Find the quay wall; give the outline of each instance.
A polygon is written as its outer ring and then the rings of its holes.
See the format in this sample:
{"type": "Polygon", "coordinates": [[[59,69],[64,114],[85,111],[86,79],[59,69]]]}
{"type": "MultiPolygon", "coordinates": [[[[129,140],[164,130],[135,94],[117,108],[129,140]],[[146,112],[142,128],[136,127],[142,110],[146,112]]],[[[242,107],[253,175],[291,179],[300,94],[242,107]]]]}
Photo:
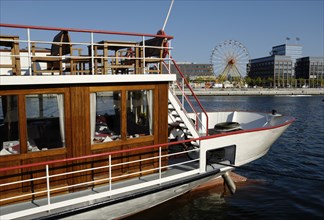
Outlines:
{"type": "MultiPolygon", "coordinates": [[[[216,95],[221,96],[267,96],[286,95],[286,96],[293,95],[300,95],[298,96],[307,95],[324,95],[324,88],[302,88],[298,89],[194,89],[195,94],[201,96],[212,96],[216,95]]],[[[191,95],[190,91],[189,90],[185,90],[186,95],[191,95]]],[[[178,90],[175,94],[179,95],[182,93],[178,90]]]]}

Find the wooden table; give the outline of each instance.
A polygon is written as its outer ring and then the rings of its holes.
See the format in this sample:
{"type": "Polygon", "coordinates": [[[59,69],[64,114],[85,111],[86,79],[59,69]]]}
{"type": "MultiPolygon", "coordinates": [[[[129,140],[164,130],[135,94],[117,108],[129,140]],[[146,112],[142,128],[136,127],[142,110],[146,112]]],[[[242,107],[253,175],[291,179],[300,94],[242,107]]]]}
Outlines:
{"type": "Polygon", "coordinates": [[[88,47],[90,56],[94,55],[94,68],[95,74],[101,73],[102,74],[108,74],[108,69],[111,69],[112,74],[125,73],[127,74],[130,68],[137,68],[139,60],[139,52],[138,43],[134,42],[124,41],[101,41],[93,45],[93,54],[90,46],[88,47]],[[109,54],[109,50],[113,52],[112,54],[109,54]]]}
{"type": "Polygon", "coordinates": [[[0,46],[4,47],[8,47],[11,48],[11,64],[0,64],[0,68],[11,68],[12,70],[12,74],[15,75],[21,75],[20,60],[19,41],[18,43],[19,37],[17,36],[12,36],[0,35],[0,46]]]}

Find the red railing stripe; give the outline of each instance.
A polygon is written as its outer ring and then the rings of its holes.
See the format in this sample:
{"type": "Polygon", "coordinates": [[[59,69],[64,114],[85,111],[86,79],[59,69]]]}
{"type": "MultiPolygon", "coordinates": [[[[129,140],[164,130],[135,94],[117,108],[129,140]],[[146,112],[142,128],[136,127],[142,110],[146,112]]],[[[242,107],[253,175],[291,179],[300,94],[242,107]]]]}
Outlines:
{"type": "Polygon", "coordinates": [[[258,132],[256,131],[270,130],[285,126],[294,122],[296,118],[291,118],[290,120],[282,124],[275,126],[260,128],[245,130],[241,130],[233,132],[228,133],[224,133],[207,136],[185,140],[175,142],[159,144],[141,147],[124,150],[115,151],[111,152],[107,152],[103,153],[84,156],[71,158],[61,159],[36,163],[14,166],[10,167],[0,168],[0,172],[2,172],[17,169],[21,169],[33,167],[37,166],[48,165],[56,163],[68,162],[85,159],[89,159],[98,157],[111,155],[125,153],[129,152],[149,149],[153,148],[164,147],[171,145],[181,144],[184,143],[193,141],[204,140],[212,139],[214,138],[226,136],[243,133],[258,132]]]}
{"type": "Polygon", "coordinates": [[[208,135],[208,115],[198,98],[195,94],[193,90],[184,76],[184,75],[177,64],[171,56],[171,59],[177,70],[182,78],[183,78],[186,85],[189,89],[192,95],[201,109],[204,114],[205,114],[206,118],[206,135],[208,135]]]}
{"type": "Polygon", "coordinates": [[[124,32],[106,31],[102,30],[84,29],[70,28],[56,27],[38,26],[24,25],[14,24],[0,23],[0,27],[16,28],[31,29],[44,30],[61,31],[80,32],[103,34],[120,35],[135,36],[156,37],[160,37],[166,38],[169,40],[173,39],[175,37],[166,35],[148,34],[142,33],[128,32],[124,32]]]}

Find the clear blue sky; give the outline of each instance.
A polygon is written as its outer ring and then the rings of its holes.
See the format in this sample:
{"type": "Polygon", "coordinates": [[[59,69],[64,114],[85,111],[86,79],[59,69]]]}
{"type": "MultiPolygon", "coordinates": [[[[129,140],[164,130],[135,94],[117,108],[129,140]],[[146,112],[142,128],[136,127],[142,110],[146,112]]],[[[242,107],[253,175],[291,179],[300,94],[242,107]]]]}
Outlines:
{"type": "MultiPolygon", "coordinates": [[[[273,46],[284,44],[287,36],[293,39],[289,42],[294,44],[296,36],[300,38],[299,43],[303,45],[303,56],[324,56],[324,0],[297,0],[283,1],[279,0],[229,1],[211,0],[207,1],[197,0],[175,0],[171,14],[165,30],[167,34],[175,37],[171,44],[175,47],[173,55],[177,61],[187,61],[199,63],[208,63],[213,48],[222,41],[229,39],[237,40],[245,45],[250,54],[250,58],[266,57],[273,46]]],[[[121,0],[117,1],[103,0],[80,0],[0,0],[0,23],[5,23],[62,27],[67,27],[116,31],[150,33],[154,34],[162,28],[171,0],[162,0],[158,1],[152,0],[141,1],[133,0],[121,0]]]]}

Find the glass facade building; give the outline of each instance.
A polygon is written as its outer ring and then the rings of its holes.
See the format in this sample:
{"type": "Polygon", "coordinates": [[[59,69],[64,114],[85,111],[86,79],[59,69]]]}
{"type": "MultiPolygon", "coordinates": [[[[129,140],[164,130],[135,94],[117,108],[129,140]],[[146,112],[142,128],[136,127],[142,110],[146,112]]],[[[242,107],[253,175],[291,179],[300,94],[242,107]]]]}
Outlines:
{"type": "Polygon", "coordinates": [[[289,86],[292,75],[293,64],[291,59],[292,58],[288,56],[276,55],[272,55],[272,56],[255,59],[250,60],[250,61],[248,65],[248,75],[249,77],[254,79],[259,77],[262,79],[271,79],[273,88],[274,87],[284,87],[289,86]]]}
{"type": "Polygon", "coordinates": [[[309,83],[311,87],[317,87],[322,86],[322,85],[324,78],[324,57],[304,57],[296,60],[296,66],[295,71],[297,80],[298,79],[304,79],[309,80],[309,83]]]}
{"type": "MultiPolygon", "coordinates": [[[[272,55],[277,55],[290,56],[294,67],[297,59],[302,57],[302,49],[303,49],[302,45],[298,44],[283,44],[281,45],[280,45],[272,47],[272,52],[271,50],[272,55]]],[[[292,70],[292,75],[294,75],[294,68],[292,70]]]]}

